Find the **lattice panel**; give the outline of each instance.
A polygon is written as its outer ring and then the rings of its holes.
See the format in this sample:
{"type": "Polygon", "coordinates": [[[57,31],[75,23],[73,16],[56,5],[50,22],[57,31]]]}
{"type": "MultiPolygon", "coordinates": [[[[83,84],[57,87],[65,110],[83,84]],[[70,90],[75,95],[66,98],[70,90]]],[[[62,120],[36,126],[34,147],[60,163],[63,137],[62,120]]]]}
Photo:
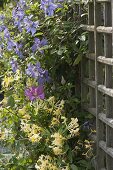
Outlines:
{"type": "Polygon", "coordinates": [[[95,170],[113,170],[113,34],[112,30],[113,26],[113,0],[95,0],[88,3],[88,24],[83,26],[84,30],[88,31],[88,35],[89,39],[88,44],[88,54],[83,58],[82,63],[82,83],[81,88],[82,96],[82,104],[84,108],[95,116],[96,128],[96,136],[97,150],[96,165],[95,170]]]}

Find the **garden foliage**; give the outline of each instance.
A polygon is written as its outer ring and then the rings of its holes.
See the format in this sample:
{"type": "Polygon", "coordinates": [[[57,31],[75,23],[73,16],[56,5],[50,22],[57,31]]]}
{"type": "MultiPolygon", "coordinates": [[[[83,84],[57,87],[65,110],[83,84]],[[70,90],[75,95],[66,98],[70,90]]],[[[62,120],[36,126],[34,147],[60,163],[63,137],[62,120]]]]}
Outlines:
{"type": "Polygon", "coordinates": [[[2,145],[5,146],[8,155],[1,153],[0,156],[0,169],[9,170],[26,170],[30,169],[45,170],[78,170],[88,169],[87,161],[85,161],[83,155],[88,147],[88,141],[85,141],[87,145],[82,141],[86,140],[81,135],[81,123],[84,118],[80,113],[80,103],[77,91],[76,89],[80,89],[79,72],[79,63],[86,50],[86,35],[81,32],[80,24],[82,19],[76,10],[76,6],[74,1],[70,3],[62,0],[55,1],[51,0],[15,0],[3,5],[4,9],[1,10],[0,21],[0,67],[2,87],[1,93],[4,94],[4,98],[0,104],[0,125],[0,140],[2,145]]]}

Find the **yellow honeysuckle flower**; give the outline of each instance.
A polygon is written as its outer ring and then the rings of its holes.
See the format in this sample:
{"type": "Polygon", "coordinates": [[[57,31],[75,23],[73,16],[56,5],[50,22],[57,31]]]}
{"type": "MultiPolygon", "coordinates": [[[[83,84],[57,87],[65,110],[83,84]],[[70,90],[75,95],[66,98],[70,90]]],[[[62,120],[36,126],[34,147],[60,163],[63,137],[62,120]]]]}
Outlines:
{"type": "Polygon", "coordinates": [[[25,114],[24,116],[23,114],[23,119],[28,120],[30,120],[31,116],[29,114],[25,114]]]}
{"type": "Polygon", "coordinates": [[[26,113],[26,107],[24,106],[23,108],[18,110],[18,113],[21,115],[25,115],[26,113]]]}
{"type": "Polygon", "coordinates": [[[71,135],[72,136],[77,135],[79,131],[79,127],[78,120],[77,118],[71,118],[71,122],[69,123],[67,128],[69,131],[71,135]]]}
{"type": "Polygon", "coordinates": [[[19,80],[22,76],[20,70],[18,69],[17,68],[16,73],[14,77],[15,80],[19,80]]]}
{"type": "Polygon", "coordinates": [[[14,80],[15,79],[11,76],[7,77],[9,76],[5,76],[3,81],[2,84],[3,87],[8,87],[14,80]]]}
{"type": "Polygon", "coordinates": [[[5,138],[5,132],[0,132],[0,140],[4,140],[5,138]]]}
{"type": "Polygon", "coordinates": [[[30,124],[26,123],[22,121],[21,124],[21,130],[27,133],[31,132],[31,128],[30,124]]]}
{"type": "Polygon", "coordinates": [[[59,155],[63,154],[63,153],[62,149],[58,147],[54,147],[53,150],[53,151],[55,155],[59,155]]]}
{"type": "Polygon", "coordinates": [[[44,156],[46,155],[41,155],[38,160],[35,166],[36,169],[39,170],[60,170],[57,166],[55,162],[54,163],[54,159],[51,159],[53,158],[48,155],[44,156]]]}
{"type": "Polygon", "coordinates": [[[54,116],[51,122],[51,125],[56,125],[60,123],[60,121],[56,118],[54,116]]]}
{"type": "Polygon", "coordinates": [[[60,147],[62,147],[63,144],[65,139],[60,133],[54,133],[54,134],[50,136],[55,139],[52,141],[52,145],[60,147]]]}
{"type": "Polygon", "coordinates": [[[43,138],[39,135],[41,134],[33,134],[32,136],[28,136],[30,141],[33,143],[38,142],[43,138]]]}

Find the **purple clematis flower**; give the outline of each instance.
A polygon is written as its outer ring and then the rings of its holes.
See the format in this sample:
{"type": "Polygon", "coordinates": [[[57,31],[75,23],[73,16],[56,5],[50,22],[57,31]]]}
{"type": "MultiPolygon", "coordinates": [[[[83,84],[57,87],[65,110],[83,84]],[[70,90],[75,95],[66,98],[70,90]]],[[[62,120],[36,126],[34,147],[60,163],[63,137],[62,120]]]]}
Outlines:
{"type": "Polygon", "coordinates": [[[23,0],[19,0],[21,1],[17,2],[16,1],[17,5],[14,9],[13,8],[12,15],[14,21],[14,25],[18,28],[21,33],[22,31],[23,25],[23,21],[25,14],[25,10],[26,2],[23,0]]]}
{"type": "Polygon", "coordinates": [[[6,28],[4,25],[0,25],[0,32],[4,31],[6,28]]]}
{"type": "Polygon", "coordinates": [[[24,22],[27,33],[30,33],[31,32],[33,36],[35,34],[38,26],[39,26],[39,22],[38,21],[34,22],[31,20],[31,17],[28,18],[29,17],[24,18],[24,22]]]}
{"type": "Polygon", "coordinates": [[[58,5],[52,3],[50,4],[49,4],[46,12],[48,15],[49,16],[53,16],[54,15],[54,11],[58,8],[58,5]]]}
{"type": "Polygon", "coordinates": [[[16,46],[15,51],[17,55],[21,58],[23,57],[22,50],[21,52],[22,46],[22,44],[18,44],[17,42],[16,46]]]}
{"type": "Polygon", "coordinates": [[[58,5],[54,3],[54,0],[41,0],[41,9],[44,10],[45,14],[45,16],[49,15],[47,16],[53,16],[54,15],[54,11],[58,8],[58,5]]]}
{"type": "Polygon", "coordinates": [[[39,61],[38,63],[37,61],[36,65],[34,65],[30,63],[28,64],[28,68],[26,70],[26,74],[30,76],[31,77],[35,78],[38,82],[39,85],[43,85],[44,83],[49,82],[50,78],[48,74],[48,71],[41,68],[39,61]]]}
{"type": "Polygon", "coordinates": [[[35,50],[39,50],[40,53],[43,53],[43,50],[40,50],[40,48],[48,44],[47,39],[44,39],[44,38],[41,40],[37,38],[34,39],[34,45],[33,43],[32,49],[33,53],[37,51],[35,50]]]}
{"type": "MultiPolygon", "coordinates": [[[[1,43],[0,46],[0,58],[2,58],[2,57],[3,53],[2,55],[3,49],[3,45],[4,47],[3,43],[1,43]]],[[[2,38],[0,36],[0,41],[2,42],[2,38]]]]}
{"type": "Polygon", "coordinates": [[[8,51],[10,51],[14,48],[12,47],[16,47],[16,43],[14,42],[12,41],[14,40],[9,39],[7,43],[7,47],[8,51]]]}
{"type": "Polygon", "coordinates": [[[12,16],[14,20],[14,24],[17,28],[18,27],[19,30],[21,33],[22,29],[23,24],[22,24],[24,16],[25,15],[23,10],[19,7],[20,8],[17,8],[13,9],[12,16]]]}
{"type": "Polygon", "coordinates": [[[4,30],[4,38],[6,39],[10,38],[10,34],[8,30],[9,29],[5,27],[4,30]]]}
{"type": "Polygon", "coordinates": [[[2,20],[3,21],[5,17],[4,15],[0,15],[0,20],[2,20]]]}
{"type": "Polygon", "coordinates": [[[19,21],[23,19],[25,14],[24,15],[24,10],[19,7],[15,7],[17,8],[14,8],[12,12],[12,16],[15,20],[19,20],[19,21]]]}
{"type": "Polygon", "coordinates": [[[39,86],[37,87],[33,86],[25,90],[25,95],[30,101],[34,101],[39,98],[40,99],[44,100],[43,99],[45,98],[43,86],[39,86]]]}
{"type": "Polygon", "coordinates": [[[12,59],[10,62],[13,72],[16,72],[18,68],[18,64],[16,60],[12,59]]]}
{"type": "Polygon", "coordinates": [[[24,0],[20,0],[19,3],[19,4],[23,9],[26,5],[26,1],[24,0]]]}

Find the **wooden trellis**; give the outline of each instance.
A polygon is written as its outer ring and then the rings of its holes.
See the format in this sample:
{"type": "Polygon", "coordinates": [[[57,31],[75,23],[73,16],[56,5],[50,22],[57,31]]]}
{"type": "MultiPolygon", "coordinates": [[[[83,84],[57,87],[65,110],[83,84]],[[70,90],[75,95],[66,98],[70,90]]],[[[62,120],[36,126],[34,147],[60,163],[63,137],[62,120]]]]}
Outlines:
{"type": "Polygon", "coordinates": [[[97,149],[96,164],[95,170],[113,170],[113,28],[113,0],[95,0],[88,3],[88,25],[83,25],[83,29],[89,32],[88,33],[89,39],[88,44],[88,54],[82,60],[82,84],[81,88],[82,94],[82,104],[85,109],[94,115],[96,124],[96,144],[97,149]]]}

